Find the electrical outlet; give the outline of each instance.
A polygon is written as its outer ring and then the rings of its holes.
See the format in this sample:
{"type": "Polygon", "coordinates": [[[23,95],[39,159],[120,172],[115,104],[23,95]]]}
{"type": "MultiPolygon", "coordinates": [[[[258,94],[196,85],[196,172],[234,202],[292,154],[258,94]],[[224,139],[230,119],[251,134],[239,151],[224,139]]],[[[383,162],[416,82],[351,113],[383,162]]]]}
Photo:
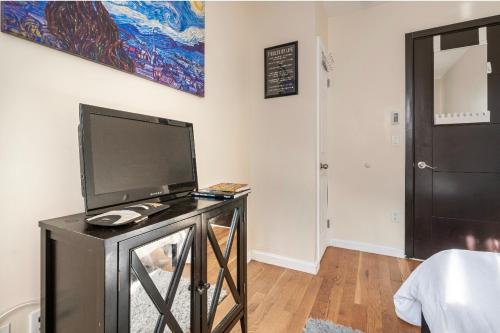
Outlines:
{"type": "Polygon", "coordinates": [[[40,309],[36,309],[30,313],[28,318],[29,322],[29,333],[39,333],[40,331],[40,309]]]}
{"type": "Polygon", "coordinates": [[[400,213],[398,211],[395,211],[391,212],[391,222],[395,223],[399,223],[400,221],[400,213]]]}
{"type": "Polygon", "coordinates": [[[10,327],[10,323],[4,326],[0,327],[0,333],[9,333],[11,332],[10,327]]]}

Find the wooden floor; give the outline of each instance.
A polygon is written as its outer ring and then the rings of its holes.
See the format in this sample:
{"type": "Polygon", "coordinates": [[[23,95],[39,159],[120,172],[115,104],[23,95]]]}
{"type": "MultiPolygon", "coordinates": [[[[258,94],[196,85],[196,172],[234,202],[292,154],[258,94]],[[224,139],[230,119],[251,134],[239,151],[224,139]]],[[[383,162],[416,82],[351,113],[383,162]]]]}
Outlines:
{"type": "MultiPolygon", "coordinates": [[[[313,275],[253,261],[248,264],[248,293],[249,333],[301,333],[308,317],[329,320],[335,323],[355,328],[367,333],[377,332],[390,333],[419,333],[420,329],[398,319],[394,311],[393,296],[402,283],[417,266],[420,262],[337,248],[329,247],[322,260],[319,273],[313,275]]],[[[214,321],[214,328],[236,303],[226,282],[223,286],[224,295],[220,297],[214,321]]],[[[211,245],[207,247],[207,281],[214,287],[216,283],[220,267],[216,259],[211,245]]],[[[229,228],[212,225],[220,249],[224,251],[228,240],[229,228]]],[[[228,265],[231,274],[235,279],[237,272],[236,242],[234,242],[228,265]]],[[[190,275],[190,267],[188,263],[183,271],[187,279],[190,275]]],[[[240,329],[238,324],[231,333],[239,333],[240,329]]]]}
{"type": "MultiPolygon", "coordinates": [[[[335,323],[359,329],[366,333],[379,332],[389,333],[406,332],[420,332],[420,328],[412,326],[398,319],[395,314],[392,297],[401,284],[419,263],[414,261],[337,248],[329,247],[322,260],[320,271],[316,276],[253,261],[248,265],[248,280],[249,332],[293,333],[302,331],[308,317],[330,320],[335,323]]],[[[232,332],[240,332],[239,328],[235,327],[232,332]]]]}

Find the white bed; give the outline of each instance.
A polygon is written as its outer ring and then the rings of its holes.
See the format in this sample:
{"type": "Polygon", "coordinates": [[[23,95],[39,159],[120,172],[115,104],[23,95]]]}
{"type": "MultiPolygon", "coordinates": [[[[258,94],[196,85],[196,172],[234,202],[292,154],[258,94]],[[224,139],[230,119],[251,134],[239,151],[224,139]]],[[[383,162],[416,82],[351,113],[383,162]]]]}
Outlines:
{"type": "Polygon", "coordinates": [[[434,255],[419,265],[403,284],[393,298],[397,315],[402,319],[414,325],[420,326],[422,312],[432,333],[500,333],[500,253],[480,252],[461,250],[447,250],[434,255]]]}

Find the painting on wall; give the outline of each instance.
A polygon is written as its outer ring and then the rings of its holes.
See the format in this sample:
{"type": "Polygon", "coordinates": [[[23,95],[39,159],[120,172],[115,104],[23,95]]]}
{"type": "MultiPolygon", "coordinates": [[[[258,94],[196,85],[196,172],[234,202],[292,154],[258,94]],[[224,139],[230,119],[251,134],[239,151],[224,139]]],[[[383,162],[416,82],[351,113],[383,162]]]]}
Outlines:
{"type": "Polygon", "coordinates": [[[204,96],[204,45],[205,11],[203,2],[198,1],[23,1],[1,1],[1,31],[41,44],[163,84],[199,96],[204,96]]]}

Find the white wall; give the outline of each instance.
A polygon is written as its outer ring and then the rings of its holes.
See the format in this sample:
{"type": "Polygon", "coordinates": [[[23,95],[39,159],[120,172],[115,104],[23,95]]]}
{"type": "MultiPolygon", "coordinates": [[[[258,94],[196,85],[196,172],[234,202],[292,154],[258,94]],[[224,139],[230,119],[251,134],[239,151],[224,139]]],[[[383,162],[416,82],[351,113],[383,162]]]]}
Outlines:
{"type": "Polygon", "coordinates": [[[315,5],[315,17],[314,17],[316,28],[316,36],[319,36],[323,44],[326,46],[328,42],[328,18],[327,13],[325,9],[324,2],[316,2],[315,5]]]}
{"type": "Polygon", "coordinates": [[[329,19],[329,48],[334,57],[333,86],[331,91],[329,120],[330,164],[330,216],[333,222],[333,238],[342,240],[359,242],[388,247],[402,253],[404,245],[404,126],[405,72],[404,34],[410,32],[476,18],[500,14],[500,2],[388,2],[329,19]],[[390,121],[390,111],[399,111],[401,115],[401,126],[391,126],[390,121]],[[398,224],[392,223],[389,218],[391,211],[399,211],[402,218],[398,224]],[[391,135],[398,135],[402,138],[399,146],[391,146],[391,135]],[[365,162],[372,166],[366,169],[365,162]]]}
{"type": "Polygon", "coordinates": [[[311,267],[315,261],[315,232],[316,228],[315,205],[316,196],[315,185],[316,169],[315,152],[316,134],[315,112],[316,101],[315,38],[317,29],[316,22],[316,4],[300,2],[293,3],[271,2],[265,3],[253,3],[252,10],[255,21],[252,27],[254,32],[253,38],[249,42],[249,69],[251,120],[250,145],[251,149],[251,178],[253,189],[253,198],[250,206],[252,247],[262,255],[258,260],[270,260],[269,254],[283,256],[281,262],[291,262],[297,267],[311,267]],[[293,41],[298,40],[299,50],[299,95],[264,100],[263,48],[293,41]]]}
{"type": "Polygon", "coordinates": [[[249,181],[249,116],[245,102],[248,82],[243,72],[247,63],[247,41],[245,37],[248,18],[246,4],[207,2],[206,10],[206,98],[200,98],[54,50],[1,33],[0,38],[0,69],[1,77],[0,100],[0,210],[3,215],[0,221],[0,312],[16,304],[39,297],[40,273],[39,229],[36,221],[82,211],[84,207],[80,190],[77,130],[79,102],[193,122],[194,126],[199,179],[201,187],[221,181],[249,181]]]}

